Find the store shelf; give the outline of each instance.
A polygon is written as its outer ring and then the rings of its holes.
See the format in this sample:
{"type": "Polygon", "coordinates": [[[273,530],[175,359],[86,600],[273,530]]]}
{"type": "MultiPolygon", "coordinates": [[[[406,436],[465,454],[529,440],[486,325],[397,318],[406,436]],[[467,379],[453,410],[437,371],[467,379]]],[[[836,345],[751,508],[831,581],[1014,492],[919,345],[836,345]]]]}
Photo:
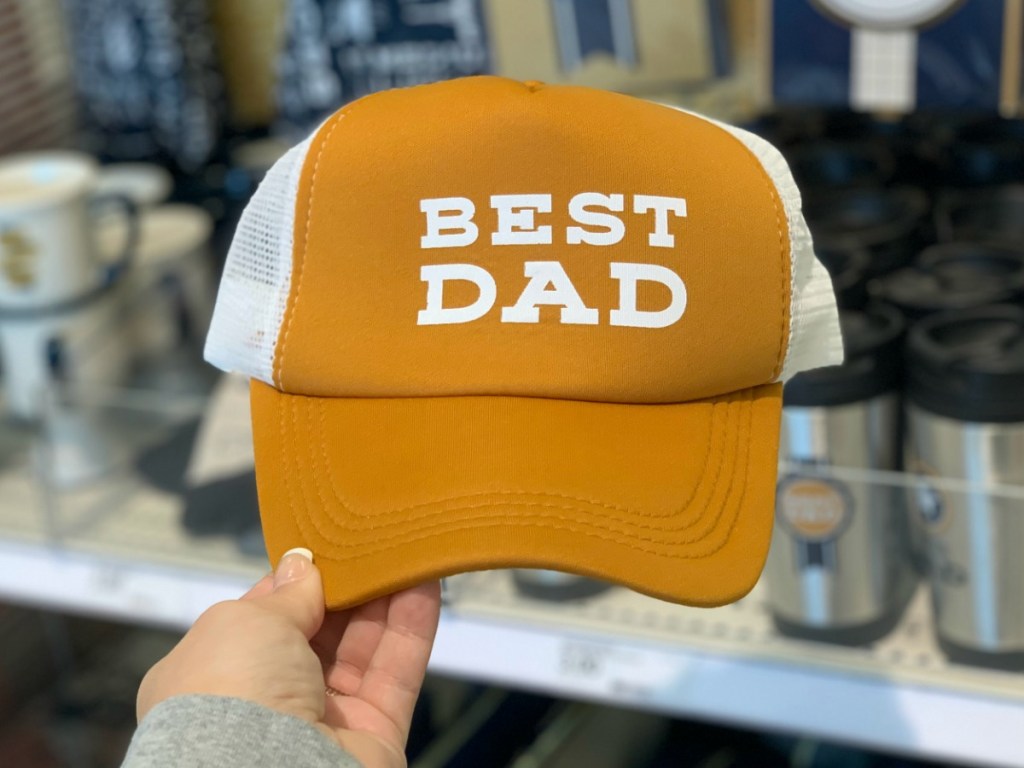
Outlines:
{"type": "Polygon", "coordinates": [[[180,497],[149,490],[141,483],[119,475],[112,481],[62,495],[58,520],[48,519],[41,511],[47,503],[34,476],[27,455],[0,472],[0,597],[75,613],[104,616],[135,623],[186,628],[207,607],[220,600],[238,597],[267,567],[240,554],[232,542],[223,537],[195,540],[180,525],[180,497]]]}
{"type": "MultiPolygon", "coordinates": [[[[708,611],[674,606],[618,589],[575,603],[551,604],[519,597],[507,573],[494,571],[453,578],[431,666],[438,673],[548,691],[562,696],[599,700],[714,721],[801,734],[936,759],[994,766],[1024,766],[1024,674],[999,673],[949,664],[932,644],[926,595],[918,595],[898,629],[871,649],[849,649],[788,640],[774,632],[758,590],[736,605],[708,611]]],[[[180,502],[175,495],[155,492],[125,472],[89,488],[60,494],[58,537],[40,513],[40,494],[27,461],[7,461],[0,478],[0,597],[13,601],[118,618],[129,622],[186,628],[210,603],[237,596],[265,571],[266,563],[243,555],[228,537],[191,538],[179,525],[180,502]]]]}
{"type": "Polygon", "coordinates": [[[674,606],[618,589],[582,603],[549,605],[519,597],[505,574],[494,572],[462,577],[446,627],[452,642],[440,644],[434,658],[435,669],[584,698],[616,702],[714,721],[815,736],[893,752],[972,764],[1024,766],[1024,676],[949,664],[931,641],[928,596],[921,590],[898,628],[871,649],[846,648],[786,639],[774,631],[759,588],[738,604],[710,611],[674,606]]]}
{"type": "Polygon", "coordinates": [[[187,627],[205,609],[218,601],[236,598],[248,588],[254,579],[189,567],[162,567],[141,561],[21,542],[0,541],[0,562],[4,563],[0,577],[0,596],[19,602],[66,612],[107,617],[133,623],[180,628],[187,627]]]}

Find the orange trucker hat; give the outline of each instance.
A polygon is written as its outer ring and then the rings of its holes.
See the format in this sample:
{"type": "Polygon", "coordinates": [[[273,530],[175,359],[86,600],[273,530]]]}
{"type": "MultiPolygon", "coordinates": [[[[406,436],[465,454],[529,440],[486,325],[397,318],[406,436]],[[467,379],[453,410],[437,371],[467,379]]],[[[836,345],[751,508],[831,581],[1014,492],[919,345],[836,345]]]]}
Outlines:
{"type": "Polygon", "coordinates": [[[529,566],[605,579],[672,602],[710,606],[736,600],[751,588],[763,567],[772,528],[782,382],[801,370],[841,361],[841,342],[830,280],[814,256],[797,189],[778,151],[746,132],[681,110],[595,89],[475,77],[372,94],[339,110],[271,169],[241,217],[226,264],[206,349],[209,362],[250,377],[257,480],[264,534],[272,563],[293,546],[311,548],[324,577],[328,607],[341,608],[436,577],[479,569],[529,566]]]}

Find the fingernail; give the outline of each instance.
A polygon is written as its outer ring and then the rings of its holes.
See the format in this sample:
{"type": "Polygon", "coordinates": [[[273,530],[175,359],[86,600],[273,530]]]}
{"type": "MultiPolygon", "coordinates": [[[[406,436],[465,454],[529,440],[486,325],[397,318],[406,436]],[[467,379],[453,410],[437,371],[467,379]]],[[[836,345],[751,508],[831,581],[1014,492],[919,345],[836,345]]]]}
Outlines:
{"type": "Polygon", "coordinates": [[[280,586],[303,578],[310,570],[313,559],[313,553],[308,549],[299,547],[289,550],[283,555],[274,574],[274,580],[273,585],[275,589],[280,586]]]}

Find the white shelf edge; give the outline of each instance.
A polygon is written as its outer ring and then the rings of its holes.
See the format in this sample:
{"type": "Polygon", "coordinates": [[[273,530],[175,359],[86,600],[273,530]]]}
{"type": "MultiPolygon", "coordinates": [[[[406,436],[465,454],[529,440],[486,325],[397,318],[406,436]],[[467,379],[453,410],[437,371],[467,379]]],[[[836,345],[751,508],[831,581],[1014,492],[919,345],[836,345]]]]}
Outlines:
{"type": "Polygon", "coordinates": [[[240,575],[122,558],[109,554],[98,555],[48,544],[0,540],[0,597],[77,614],[100,616],[132,623],[185,629],[207,608],[218,601],[237,598],[251,586],[253,580],[240,575]]]}
{"type": "Polygon", "coordinates": [[[814,667],[709,652],[667,644],[569,630],[565,632],[449,614],[441,627],[431,663],[434,670],[461,677],[475,678],[572,697],[628,705],[674,715],[809,736],[922,758],[963,761],[973,765],[1024,767],[1024,705],[1009,699],[970,695],[814,667]],[[571,659],[582,654],[605,660],[605,668],[589,674],[578,671],[571,659]]]}
{"type": "MultiPolygon", "coordinates": [[[[658,712],[775,731],[795,733],[919,757],[1014,768],[1024,767],[1024,704],[1007,699],[965,694],[825,669],[750,658],[569,628],[564,631],[471,616],[450,608],[444,612],[430,667],[435,672],[575,698],[633,706],[658,712]]],[[[255,579],[220,572],[145,562],[27,542],[0,539],[0,598],[130,622],[185,629],[212,603],[240,596],[255,579]]]]}

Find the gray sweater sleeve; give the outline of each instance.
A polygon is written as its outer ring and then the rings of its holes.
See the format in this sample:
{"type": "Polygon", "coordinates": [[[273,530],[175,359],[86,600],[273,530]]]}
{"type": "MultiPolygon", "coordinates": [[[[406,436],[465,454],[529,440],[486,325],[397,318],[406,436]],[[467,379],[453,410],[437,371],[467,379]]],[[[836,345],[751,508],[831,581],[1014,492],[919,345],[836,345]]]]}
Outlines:
{"type": "Polygon", "coordinates": [[[359,768],[361,764],[309,723],[298,718],[273,711],[258,704],[240,699],[205,695],[187,695],[167,699],[152,709],[139,725],[121,768],[280,768],[284,766],[299,768],[359,768]]]}

